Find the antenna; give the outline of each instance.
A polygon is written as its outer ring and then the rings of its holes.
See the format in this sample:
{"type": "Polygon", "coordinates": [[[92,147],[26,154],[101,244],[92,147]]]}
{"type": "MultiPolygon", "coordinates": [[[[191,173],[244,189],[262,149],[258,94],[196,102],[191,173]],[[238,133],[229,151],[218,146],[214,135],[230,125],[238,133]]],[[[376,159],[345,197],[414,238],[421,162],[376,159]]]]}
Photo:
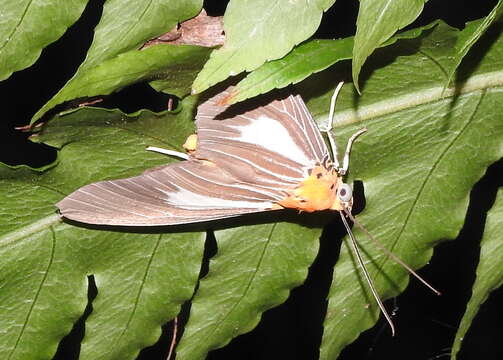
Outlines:
{"type": "MultiPolygon", "coordinates": [[[[384,306],[380,298],[372,280],[364,263],[355,238],[345,218],[343,211],[338,211],[343,222],[347,232],[351,240],[352,248],[365,277],[368,283],[372,293],[381,311],[389,324],[391,328],[392,336],[396,335],[395,334],[395,328],[390,316],[384,306]]],[[[349,212],[344,211],[347,215],[349,212]]]]}
{"type": "Polygon", "coordinates": [[[369,233],[369,232],[363,225],[358,222],[354,216],[348,211],[344,209],[344,211],[351,221],[359,227],[371,240],[377,244],[377,245],[387,256],[407,270],[409,273],[415,277],[422,283],[437,295],[441,295],[441,292],[437,290],[418,274],[408,265],[402,260],[385,247],[383,243],[369,233]]]}
{"type": "Polygon", "coordinates": [[[333,126],[333,117],[335,109],[335,104],[339,93],[344,83],[341,80],[338,84],[333,93],[331,100],[329,114],[327,127],[323,131],[327,134],[332,152],[333,159],[332,160],[334,164],[336,169],[339,169],[339,165],[337,149],[336,143],[333,135],[331,131],[333,126]]]}

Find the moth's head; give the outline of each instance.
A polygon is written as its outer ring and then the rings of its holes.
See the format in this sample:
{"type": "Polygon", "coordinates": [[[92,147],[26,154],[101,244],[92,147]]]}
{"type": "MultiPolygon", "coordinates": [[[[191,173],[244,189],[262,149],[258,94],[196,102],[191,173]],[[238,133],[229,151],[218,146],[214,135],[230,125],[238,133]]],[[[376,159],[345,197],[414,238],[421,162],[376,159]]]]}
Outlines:
{"type": "Polygon", "coordinates": [[[350,212],[351,212],[352,207],[353,203],[353,191],[350,185],[347,184],[342,181],[340,181],[339,185],[336,190],[336,199],[333,208],[336,207],[338,208],[335,210],[346,210],[350,212]],[[338,206],[335,204],[336,203],[338,203],[338,206]]]}

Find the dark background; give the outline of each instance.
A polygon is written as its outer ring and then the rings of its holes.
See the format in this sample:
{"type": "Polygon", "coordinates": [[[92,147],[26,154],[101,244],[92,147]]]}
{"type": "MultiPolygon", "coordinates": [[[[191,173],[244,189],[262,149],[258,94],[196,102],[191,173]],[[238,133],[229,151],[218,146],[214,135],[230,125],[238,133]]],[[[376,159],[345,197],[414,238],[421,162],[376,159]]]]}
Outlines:
{"type": "MultiPolygon", "coordinates": [[[[445,242],[437,247],[430,264],[420,271],[421,276],[432,281],[444,294],[440,297],[435,296],[413,279],[406,292],[397,298],[387,301],[387,308],[397,309],[394,321],[398,331],[397,336],[391,338],[389,329],[383,320],[345,349],[339,359],[448,359],[456,329],[470,297],[487,210],[491,208],[498,188],[503,184],[503,162],[499,161],[488,169],[486,174],[473,189],[464,227],[456,241],[445,242]]],[[[28,134],[13,130],[15,127],[27,125],[32,115],[64,85],[84,59],[92,40],[93,30],[99,20],[104,0],[91,0],[81,18],[56,42],[48,46],[34,65],[27,69],[16,73],[0,84],[0,97],[5,118],[0,122],[0,161],[11,165],[24,164],[36,167],[49,163],[55,159],[55,151],[44,145],[34,144],[27,140],[28,134]]],[[[327,228],[322,239],[320,252],[304,285],[293,290],[289,299],[282,305],[264,313],[261,323],[250,333],[238,337],[224,348],[210,353],[208,359],[317,359],[322,333],[322,323],[326,308],[326,298],[331,280],[332,269],[337,259],[340,243],[332,239],[341,237],[344,231],[340,223],[336,221],[327,228]]],[[[464,341],[459,359],[503,359],[501,344],[503,332],[503,289],[496,290],[481,308],[464,341]]],[[[442,19],[452,26],[462,28],[465,22],[486,16],[496,4],[497,0],[429,0],[421,17],[411,27],[427,24],[436,19],[442,19]]],[[[325,15],[316,37],[329,38],[347,37],[354,34],[358,2],[353,0],[339,0],[325,15]]],[[[118,107],[127,112],[145,108],[160,111],[166,108],[166,96],[157,93],[145,84],[137,84],[109,97],[106,101],[107,107],[118,107]]],[[[55,359],[78,359],[79,344],[84,332],[84,323],[90,308],[60,345],[55,359]]],[[[167,324],[158,343],[140,353],[139,359],[164,359],[171,340],[172,324],[167,324]]],[[[207,0],[204,5],[210,15],[223,15],[227,1],[207,0]]],[[[208,257],[215,253],[214,244],[210,240],[206,250],[208,257]]],[[[182,327],[189,310],[187,303],[180,317],[182,327]]],[[[91,301],[96,293],[92,287],[89,294],[91,301]]]]}

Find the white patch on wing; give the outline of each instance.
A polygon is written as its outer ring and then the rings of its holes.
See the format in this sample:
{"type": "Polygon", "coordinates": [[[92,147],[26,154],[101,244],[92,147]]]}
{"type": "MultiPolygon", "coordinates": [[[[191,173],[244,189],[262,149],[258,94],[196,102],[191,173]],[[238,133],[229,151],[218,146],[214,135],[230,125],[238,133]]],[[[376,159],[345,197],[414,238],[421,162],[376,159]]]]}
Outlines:
{"type": "Polygon", "coordinates": [[[241,201],[231,200],[206,196],[189,191],[183,188],[178,188],[178,191],[174,192],[170,191],[170,192],[161,191],[167,194],[168,196],[167,202],[175,207],[188,209],[207,208],[221,209],[224,208],[240,208],[267,209],[273,206],[272,202],[264,201],[263,202],[241,201]]]}
{"type": "Polygon", "coordinates": [[[250,123],[244,126],[235,127],[240,130],[241,136],[240,134],[239,140],[245,142],[258,145],[264,148],[286,156],[295,161],[301,164],[309,164],[310,160],[298,145],[297,146],[288,132],[279,121],[265,116],[261,116],[256,119],[251,119],[250,123]]]}

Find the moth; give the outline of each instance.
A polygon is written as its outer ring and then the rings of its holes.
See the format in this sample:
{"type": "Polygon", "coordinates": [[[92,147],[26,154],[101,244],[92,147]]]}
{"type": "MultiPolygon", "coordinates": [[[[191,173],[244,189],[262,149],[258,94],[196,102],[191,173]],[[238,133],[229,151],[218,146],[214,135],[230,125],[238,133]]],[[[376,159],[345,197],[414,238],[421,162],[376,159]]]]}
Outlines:
{"type": "MultiPolygon", "coordinates": [[[[333,156],[331,156],[320,131],[299,95],[285,95],[266,101],[261,100],[245,107],[220,105],[223,99],[231,93],[231,87],[206,100],[198,107],[196,117],[197,137],[191,136],[185,144],[188,154],[151,147],[147,149],[179,157],[186,160],[146,172],[141,175],[124,179],[97,182],[78,189],[57,204],[61,215],[68,219],[91,224],[130,226],[155,226],[194,223],[233,217],[245,214],[286,209],[308,212],[327,210],[338,211],[350,237],[354,252],[378,304],[394,332],[393,324],[381,301],[365,267],[356,242],[346,218],[357,224],[351,213],[353,199],[352,188],[342,180],[348,170],[351,147],[355,139],[367,130],[361,128],[348,141],[341,165],[338,160],[337,148],[330,129],[337,95],[343,83],[336,88],[332,98],[327,133],[333,156]]],[[[398,262],[423,282],[413,270],[377,242],[391,258],[398,262]]]]}

